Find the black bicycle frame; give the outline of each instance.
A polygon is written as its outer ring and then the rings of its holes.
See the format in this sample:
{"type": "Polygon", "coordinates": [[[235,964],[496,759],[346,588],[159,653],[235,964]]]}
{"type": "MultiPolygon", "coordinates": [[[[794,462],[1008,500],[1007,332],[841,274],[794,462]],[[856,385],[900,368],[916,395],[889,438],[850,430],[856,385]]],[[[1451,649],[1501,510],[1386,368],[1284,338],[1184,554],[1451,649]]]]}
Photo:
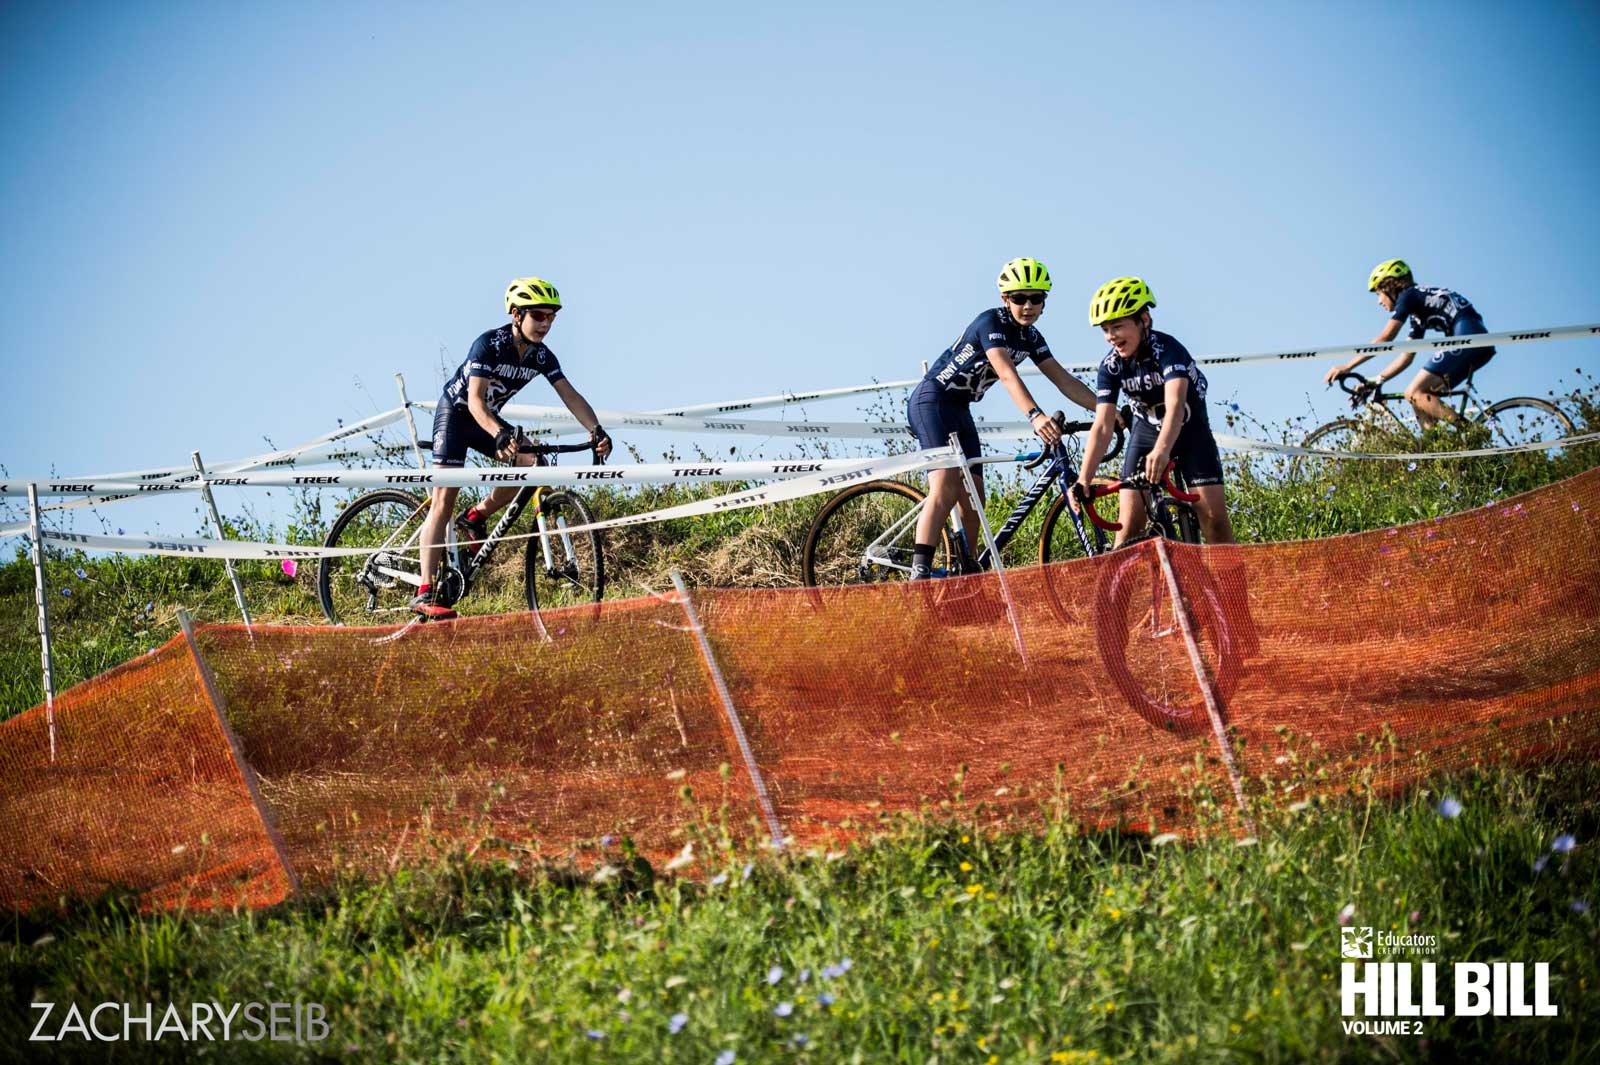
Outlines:
{"type": "Polygon", "coordinates": [[[502,517],[488,534],[484,541],[462,566],[463,592],[470,587],[474,576],[487,563],[504,535],[519,517],[536,490],[533,486],[521,488],[510,504],[504,508],[502,517]]]}
{"type": "MultiPolygon", "coordinates": [[[[1002,551],[1047,492],[1051,484],[1059,479],[1060,490],[1065,494],[1069,494],[1078,477],[1078,471],[1073,465],[1065,449],[1058,446],[1058,453],[1051,457],[1043,471],[1018,503],[1003,525],[993,536],[996,550],[1002,551]]],[[[1103,535],[1096,529],[1093,537],[1079,513],[1069,505],[1067,510],[1086,555],[1098,554],[1103,548],[1103,535]]],[[[987,568],[991,559],[989,548],[985,545],[976,558],[981,567],[987,568]]],[[[957,536],[965,547],[964,533],[958,529],[957,536]]]]}

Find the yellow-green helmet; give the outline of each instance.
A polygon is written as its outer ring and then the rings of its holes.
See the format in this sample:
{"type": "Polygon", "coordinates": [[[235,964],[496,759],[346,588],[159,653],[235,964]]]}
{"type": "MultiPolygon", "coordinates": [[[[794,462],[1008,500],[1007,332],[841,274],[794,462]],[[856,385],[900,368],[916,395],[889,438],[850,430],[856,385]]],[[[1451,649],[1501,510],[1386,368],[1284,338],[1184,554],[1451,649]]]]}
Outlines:
{"type": "Polygon", "coordinates": [[[1049,292],[1052,286],[1050,275],[1045,265],[1035,259],[1023,257],[1011,260],[1002,268],[997,281],[999,291],[1003,294],[1020,291],[1036,291],[1049,292]]]}
{"type": "Polygon", "coordinates": [[[1407,263],[1400,259],[1391,259],[1381,263],[1373,269],[1369,277],[1369,291],[1376,291],[1382,281],[1390,278],[1411,277],[1412,273],[1411,269],[1407,263]]]}
{"type": "Polygon", "coordinates": [[[1139,277],[1119,277],[1105,283],[1095,293],[1091,303],[1089,318],[1091,326],[1135,314],[1144,308],[1157,306],[1151,288],[1139,277]]]}
{"type": "Polygon", "coordinates": [[[562,307],[558,290],[549,282],[537,277],[516,278],[508,285],[505,296],[506,309],[509,314],[514,307],[562,307]]]}

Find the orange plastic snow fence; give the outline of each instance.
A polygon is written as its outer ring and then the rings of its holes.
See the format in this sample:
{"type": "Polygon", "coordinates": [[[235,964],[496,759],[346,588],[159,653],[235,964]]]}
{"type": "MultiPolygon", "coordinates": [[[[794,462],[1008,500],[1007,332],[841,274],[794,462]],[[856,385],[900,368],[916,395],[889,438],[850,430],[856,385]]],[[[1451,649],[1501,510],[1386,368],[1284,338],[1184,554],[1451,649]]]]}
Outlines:
{"type": "Polygon", "coordinates": [[[70,690],[55,706],[56,756],[51,762],[43,708],[0,725],[0,898],[15,909],[124,884],[153,904],[271,902],[347,870],[374,873],[452,845],[527,860],[617,858],[626,840],[653,860],[677,854],[700,829],[755,843],[777,835],[799,845],[860,836],[890,815],[927,810],[993,824],[1033,825],[1060,803],[1082,820],[1162,832],[1192,827],[1201,798],[1242,809],[1285,778],[1338,789],[1363,772],[1382,790],[1476,762],[1595,757],[1600,734],[1600,469],[1502,503],[1411,526],[1314,541],[1214,549],[1150,543],[1088,560],[966,578],[838,589],[710,590],[544,613],[506,615],[400,629],[204,626],[150,656],[70,690]]]}

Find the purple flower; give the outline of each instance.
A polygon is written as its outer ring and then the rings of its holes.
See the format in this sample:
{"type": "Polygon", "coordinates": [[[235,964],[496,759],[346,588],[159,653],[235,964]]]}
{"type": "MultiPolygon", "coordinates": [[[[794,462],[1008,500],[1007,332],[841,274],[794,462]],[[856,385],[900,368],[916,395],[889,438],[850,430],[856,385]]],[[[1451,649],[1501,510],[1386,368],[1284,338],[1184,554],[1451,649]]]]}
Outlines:
{"type": "Polygon", "coordinates": [[[688,1021],[688,1017],[686,1013],[680,1012],[673,1015],[669,1020],[669,1034],[675,1035],[685,1027],[688,1021]]]}
{"type": "Polygon", "coordinates": [[[803,1033],[796,1033],[792,1038],[792,1043],[796,1046],[805,1046],[809,1040],[807,1036],[803,1033]]]}
{"type": "Polygon", "coordinates": [[[791,1015],[793,1011],[793,1007],[792,1003],[785,1001],[778,1004],[774,1009],[774,1014],[779,1017],[787,1017],[791,1015]]]}
{"type": "Polygon", "coordinates": [[[1446,796],[1439,803],[1437,807],[1438,814],[1447,819],[1454,819],[1459,817],[1463,810],[1462,804],[1455,797],[1446,796]]]}
{"type": "Polygon", "coordinates": [[[63,588],[60,590],[62,597],[71,597],[72,593],[70,588],[63,588]]]}
{"type": "Polygon", "coordinates": [[[732,1050],[725,1050],[717,1056],[713,1065],[732,1065],[736,1060],[736,1053],[732,1050]]]}
{"type": "Polygon", "coordinates": [[[1350,903],[1341,909],[1337,916],[1338,925],[1345,926],[1351,925],[1350,924],[1356,909],[1354,903],[1350,903]]]}
{"type": "Polygon", "coordinates": [[[1569,853],[1576,845],[1575,837],[1570,834],[1561,834],[1556,837],[1551,845],[1551,850],[1556,853],[1569,853]]]}
{"type": "Polygon", "coordinates": [[[1410,461],[1406,467],[1408,471],[1415,471],[1418,464],[1414,461],[1410,461]]]}
{"type": "Polygon", "coordinates": [[[1570,903],[1570,909],[1577,914],[1587,914],[1591,908],[1588,900],[1576,899],[1570,903]]]}
{"type": "Polygon", "coordinates": [[[746,863],[743,867],[741,874],[741,880],[748,880],[751,874],[753,867],[753,863],[746,863]]]}
{"type": "Polygon", "coordinates": [[[853,964],[852,960],[848,957],[844,957],[839,964],[839,969],[841,973],[847,972],[852,968],[853,964]]]}
{"type": "Polygon", "coordinates": [[[766,977],[766,982],[770,985],[775,985],[780,982],[784,974],[784,970],[780,966],[774,965],[768,971],[766,977]]]}
{"type": "Polygon", "coordinates": [[[145,611],[147,613],[152,612],[155,604],[152,600],[146,604],[145,611]]]}
{"type": "Polygon", "coordinates": [[[1419,910],[1412,910],[1408,916],[1408,921],[1413,924],[1419,921],[1421,915],[1419,910]]]}
{"type": "Polygon", "coordinates": [[[837,966],[829,964],[822,969],[820,974],[823,979],[833,979],[842,975],[843,970],[837,966]]]}
{"type": "Polygon", "coordinates": [[[830,992],[823,992],[817,996],[817,1002],[824,1007],[831,1007],[836,1000],[835,996],[830,992]]]}
{"type": "Polygon", "coordinates": [[[713,877],[709,882],[711,886],[719,886],[727,882],[728,878],[728,874],[726,872],[722,872],[713,877]]]}
{"type": "Polygon", "coordinates": [[[803,968],[799,973],[797,978],[799,983],[805,983],[809,981],[810,976],[810,972],[809,968],[803,968]]]}
{"type": "Polygon", "coordinates": [[[1548,855],[1542,855],[1533,862],[1533,868],[1535,872],[1542,872],[1550,860],[1548,855]]]}
{"type": "Polygon", "coordinates": [[[607,833],[600,838],[600,845],[604,847],[612,845],[613,841],[613,837],[607,833]]]}
{"type": "Polygon", "coordinates": [[[87,579],[89,575],[84,568],[79,567],[74,569],[75,576],[80,579],[87,579]]]}
{"type": "Polygon", "coordinates": [[[605,1032],[595,1029],[589,1029],[585,1032],[586,1038],[594,1041],[598,1041],[605,1038],[605,1032]]]}

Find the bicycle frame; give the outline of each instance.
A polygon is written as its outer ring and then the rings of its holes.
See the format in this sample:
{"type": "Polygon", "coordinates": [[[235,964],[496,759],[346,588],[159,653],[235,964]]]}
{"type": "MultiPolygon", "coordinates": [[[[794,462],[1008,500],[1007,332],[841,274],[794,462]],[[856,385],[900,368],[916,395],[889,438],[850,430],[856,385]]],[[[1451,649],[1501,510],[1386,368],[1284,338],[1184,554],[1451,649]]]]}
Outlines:
{"type": "MultiPolygon", "coordinates": [[[[1046,494],[1052,483],[1057,483],[1063,493],[1069,492],[1079,473],[1064,450],[1058,445],[1057,451],[994,536],[996,549],[1003,550],[1046,494]]],[[[910,567],[896,562],[886,552],[886,546],[898,541],[907,528],[915,523],[929,501],[925,497],[866,546],[862,561],[863,567],[870,564],[909,573],[910,567]]],[[[1093,555],[1103,550],[1104,538],[1097,530],[1092,533],[1079,514],[1069,507],[1068,512],[1086,554],[1093,555]]],[[[965,535],[959,520],[959,508],[951,511],[950,520],[956,542],[966,549],[965,535]]],[[[980,566],[987,567],[992,559],[986,545],[976,559],[980,566]]]]}

